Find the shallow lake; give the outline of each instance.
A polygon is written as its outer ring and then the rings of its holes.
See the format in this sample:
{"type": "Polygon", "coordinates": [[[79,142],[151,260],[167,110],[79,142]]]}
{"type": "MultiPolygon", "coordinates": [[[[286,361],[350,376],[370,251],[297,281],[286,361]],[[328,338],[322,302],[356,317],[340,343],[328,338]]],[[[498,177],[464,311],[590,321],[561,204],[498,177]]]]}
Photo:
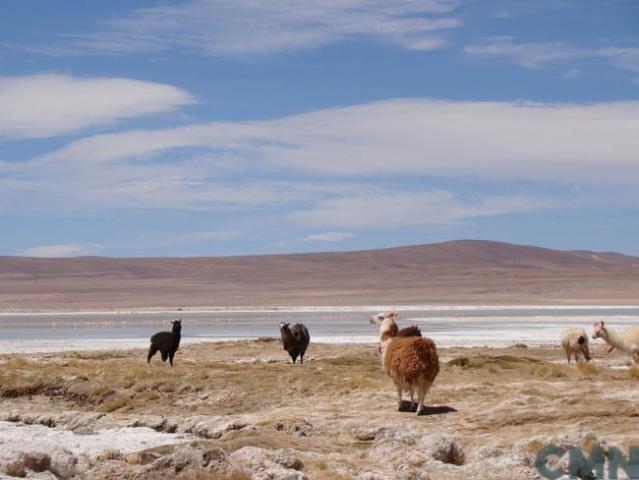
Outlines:
{"type": "MultiPolygon", "coordinates": [[[[183,318],[183,343],[245,339],[274,336],[279,337],[278,325],[282,321],[292,323],[302,322],[308,327],[313,341],[335,343],[376,343],[377,327],[368,322],[369,315],[386,309],[379,307],[317,307],[285,310],[152,312],[101,312],[0,314],[0,353],[19,352],[46,352],[68,350],[88,350],[122,348],[146,348],[150,335],[161,330],[170,330],[170,319],[183,318]]],[[[519,342],[531,345],[556,344],[563,329],[573,326],[582,326],[590,335],[593,322],[603,319],[613,327],[624,329],[631,325],[639,325],[639,307],[400,307],[398,322],[401,326],[416,324],[440,346],[507,346],[519,342]]]]}

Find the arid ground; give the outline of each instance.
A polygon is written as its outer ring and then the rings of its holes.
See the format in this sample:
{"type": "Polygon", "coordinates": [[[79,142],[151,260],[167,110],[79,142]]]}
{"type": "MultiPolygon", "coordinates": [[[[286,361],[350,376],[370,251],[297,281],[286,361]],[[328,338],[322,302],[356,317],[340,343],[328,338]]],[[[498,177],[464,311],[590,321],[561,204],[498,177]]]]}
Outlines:
{"type": "MultiPolygon", "coordinates": [[[[82,455],[66,460],[67,471],[58,474],[90,479],[178,478],[189,479],[426,479],[540,479],[534,465],[536,454],[544,445],[579,446],[588,451],[598,444],[619,447],[623,452],[639,442],[639,369],[628,367],[628,358],[614,352],[607,357],[604,345],[596,345],[594,363],[568,366],[560,348],[453,348],[440,350],[441,372],[427,400],[430,409],[423,416],[397,411],[394,387],[381,371],[375,346],[311,344],[304,364],[293,365],[277,340],[266,340],[187,345],[177,353],[174,369],[160,363],[157,357],[147,366],[144,350],[0,356],[0,420],[71,430],[87,438],[98,430],[126,427],[149,427],[156,431],[184,434],[184,442],[137,452],[120,451],[118,443],[98,455],[82,455]]],[[[50,460],[26,460],[21,464],[12,463],[6,450],[0,452],[0,473],[35,475],[25,466],[43,470],[38,478],[47,478],[50,460]]],[[[561,468],[561,460],[552,468],[561,468]]]]}

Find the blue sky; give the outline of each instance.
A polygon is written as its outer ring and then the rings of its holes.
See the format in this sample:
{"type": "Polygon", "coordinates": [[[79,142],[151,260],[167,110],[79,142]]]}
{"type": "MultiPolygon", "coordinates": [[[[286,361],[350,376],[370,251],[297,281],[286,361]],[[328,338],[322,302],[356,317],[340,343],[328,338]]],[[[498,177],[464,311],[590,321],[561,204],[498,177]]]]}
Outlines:
{"type": "Polygon", "coordinates": [[[107,255],[112,256],[224,255],[361,249],[475,238],[571,249],[616,251],[639,256],[639,3],[632,0],[585,1],[375,0],[227,0],[90,2],[6,0],[0,16],[0,230],[0,254],[43,256],[107,255]]]}

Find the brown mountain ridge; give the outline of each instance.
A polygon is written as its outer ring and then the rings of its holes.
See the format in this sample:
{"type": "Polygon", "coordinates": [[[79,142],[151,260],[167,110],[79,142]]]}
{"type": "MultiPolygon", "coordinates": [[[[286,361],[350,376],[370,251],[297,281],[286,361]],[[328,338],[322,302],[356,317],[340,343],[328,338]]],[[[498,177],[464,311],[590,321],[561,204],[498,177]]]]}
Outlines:
{"type": "Polygon", "coordinates": [[[94,257],[55,258],[0,257],[0,310],[23,310],[210,307],[243,306],[249,307],[312,305],[445,304],[453,305],[474,304],[639,304],[639,257],[584,251],[562,251],[490,241],[461,240],[434,244],[349,252],[220,257],[158,258],[116,258],[94,257]]]}

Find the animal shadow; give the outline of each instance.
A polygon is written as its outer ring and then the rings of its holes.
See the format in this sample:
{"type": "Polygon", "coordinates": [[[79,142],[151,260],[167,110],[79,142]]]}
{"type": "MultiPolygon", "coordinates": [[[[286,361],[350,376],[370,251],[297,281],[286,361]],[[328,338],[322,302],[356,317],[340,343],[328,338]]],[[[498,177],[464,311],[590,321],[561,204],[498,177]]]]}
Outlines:
{"type": "MultiPolygon", "coordinates": [[[[420,416],[424,416],[444,414],[458,412],[455,408],[448,406],[443,405],[441,406],[425,406],[420,413],[420,416]]],[[[416,405],[413,405],[409,400],[403,400],[399,411],[404,412],[416,412],[416,405]]]]}

